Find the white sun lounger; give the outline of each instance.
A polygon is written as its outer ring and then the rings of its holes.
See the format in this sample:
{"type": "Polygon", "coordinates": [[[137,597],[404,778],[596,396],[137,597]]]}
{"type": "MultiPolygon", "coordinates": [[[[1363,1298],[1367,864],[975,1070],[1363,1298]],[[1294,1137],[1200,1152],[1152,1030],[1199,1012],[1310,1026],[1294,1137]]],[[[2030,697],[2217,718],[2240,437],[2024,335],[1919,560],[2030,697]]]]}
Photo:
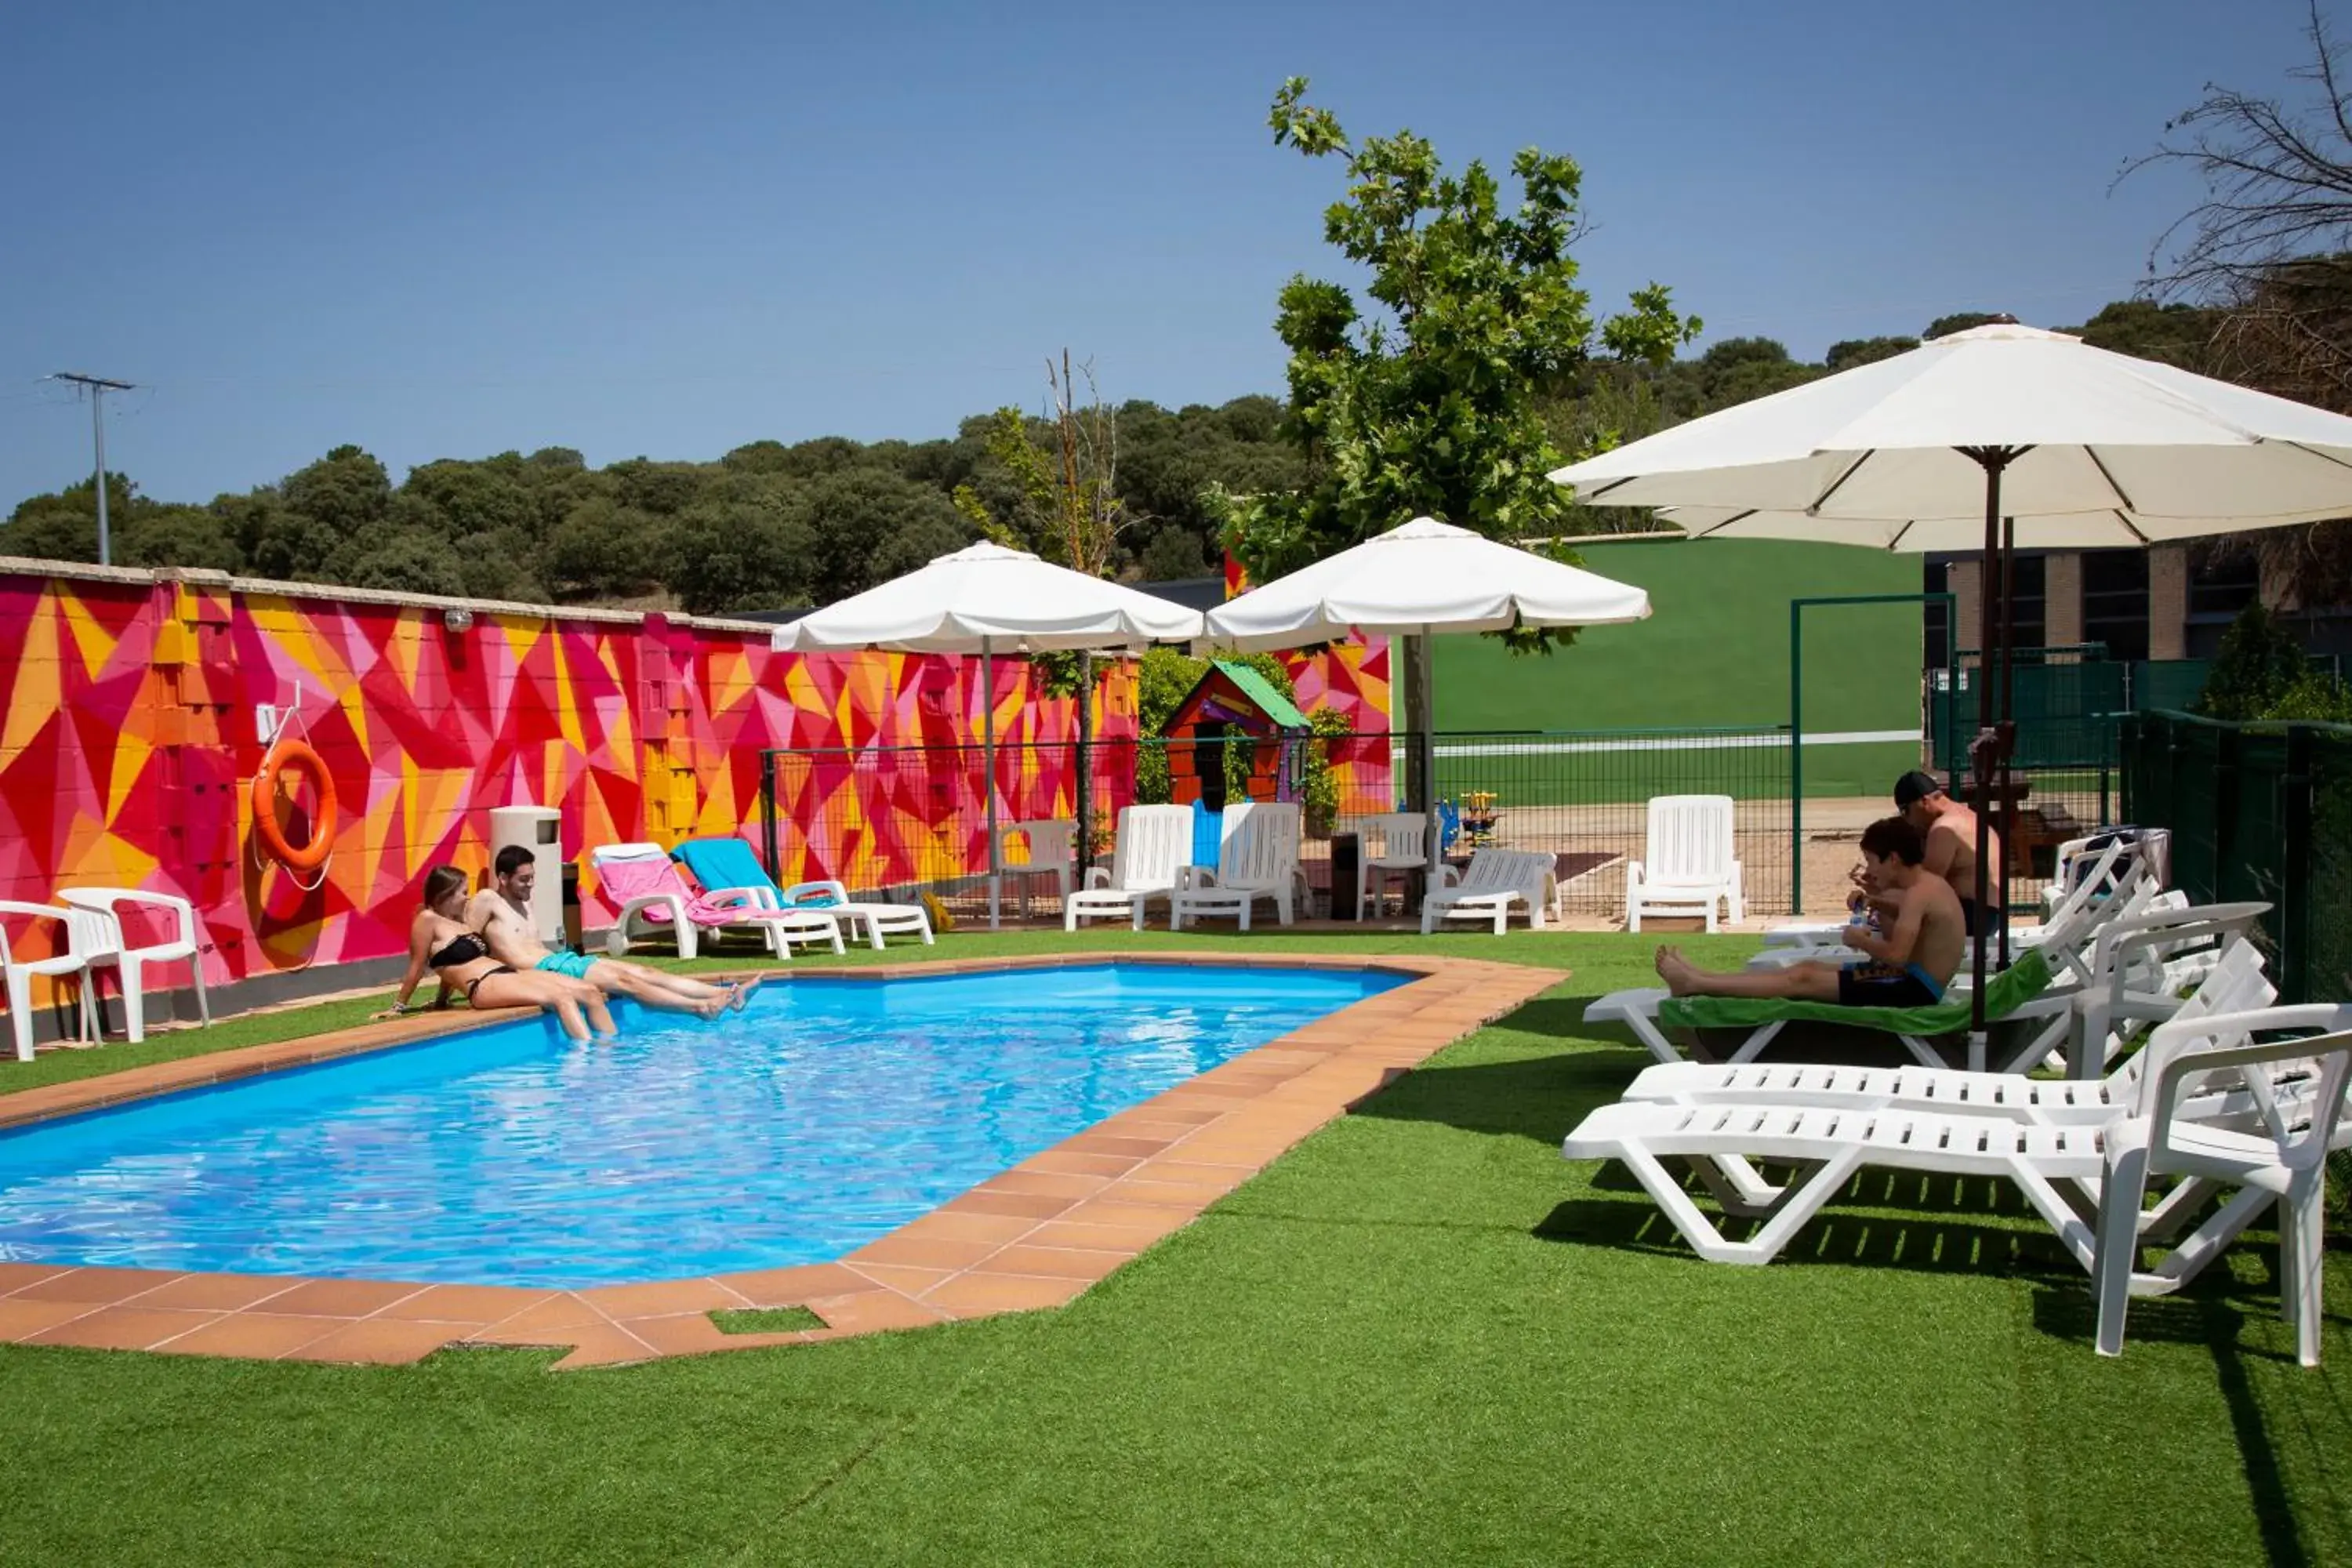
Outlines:
{"type": "MultiPolygon", "coordinates": [[[[1864,1110],[1884,1109],[1990,1116],[2040,1124],[2096,1124],[2126,1115],[2133,1102],[2150,1053],[2133,1053],[2104,1079],[2085,1080],[1916,1066],[1885,1067],[1792,1063],[1718,1064],[1679,1061],[1649,1066],[1637,1076],[1622,1099],[1690,1104],[1730,1102],[1864,1110]]],[[[2190,998],[2179,1004],[2175,1022],[2269,1006],[2275,997],[2256,948],[2243,943],[2225,956],[2190,998]]]]}
{"type": "Polygon", "coordinates": [[[1300,860],[1301,816],[1297,803],[1250,803],[1226,805],[1222,816],[1218,868],[1191,867],[1171,900],[1171,930],[1181,931],[1187,920],[1207,915],[1234,917],[1241,931],[1248,931],[1252,905],[1260,899],[1273,901],[1280,925],[1292,925],[1295,904],[1305,883],[1300,860]]]}
{"type": "Polygon", "coordinates": [[[1063,900],[1066,931],[1075,931],[1082,919],[1123,916],[1131,919],[1132,930],[1143,930],[1147,904],[1153,900],[1168,900],[1179,886],[1192,853],[1192,811],[1183,805],[1129,805],[1118,812],[1111,867],[1090,867],[1084,886],[1063,900]]]}
{"type": "Polygon", "coordinates": [[[1422,914],[1422,935],[1431,935],[1440,919],[1489,920],[1495,935],[1504,935],[1514,907],[1524,910],[1530,930],[1541,930],[1554,892],[1555,856],[1546,852],[1480,847],[1473,852],[1467,868],[1458,873],[1452,866],[1440,866],[1438,885],[1425,895],[1422,914]]]}
{"type": "Polygon", "coordinates": [[[871,949],[885,949],[887,935],[914,935],[925,945],[935,945],[935,936],[926,910],[919,904],[851,900],[845,884],[836,879],[821,879],[795,884],[780,891],[782,904],[787,910],[813,912],[835,917],[854,938],[861,926],[871,949]]]}
{"type": "Polygon", "coordinates": [[[2352,1047],[2352,1005],[2324,1005],[2218,1015],[2160,1026],[2149,1047],[2165,1065],[2141,1086],[2131,1116],[2090,1126],[2038,1124],[1997,1117],[1877,1108],[1625,1101],[1593,1111],[1562,1142],[1566,1159],[1621,1159],[1702,1259],[1754,1266],[1769,1262],[1864,1167],[2010,1179],[2095,1280],[2102,1310],[2101,1349],[2120,1348],[2125,1297],[2177,1290],[2279,1196],[2297,1206],[2284,1232],[2283,1303],[2315,1360],[2317,1314],[2305,1306],[2315,1287],[2325,1150],[2340,1133],[2347,1064],[2352,1047]],[[2176,1247],[2155,1272],[2137,1272],[2146,1176],[2164,1171],[2185,1173],[2242,1189],[2176,1247]],[[2276,1110],[2265,1132],[2226,1130],[2182,1115],[2184,1090],[2221,1072],[2240,1073],[2250,1095],[2276,1110]],[[1728,1240],[1661,1162],[1685,1159],[1730,1215],[1764,1221],[1748,1240],[1728,1240]],[[2315,1087],[2292,1099],[2273,1094],[2267,1068],[2290,1062],[2305,1072],[2320,1063],[2315,1087]],[[2257,1031],[2326,1029],[2328,1038],[2244,1046],[2257,1031]],[[2104,1236],[2069,1194],[2088,1189],[2102,1192],[2104,1236]],[[1758,1163],[1794,1165],[1800,1174],[1785,1187],[1765,1181],[1758,1163]]]}
{"type": "MultiPolygon", "coordinates": [[[[1999,1067],[2015,1072],[2038,1064],[2065,1046],[2076,1015],[2071,993],[2047,989],[2047,964],[2036,952],[2029,952],[2011,970],[1988,981],[1988,1023],[2002,1025],[2004,1033],[2023,1037],[2005,1042],[1999,1067]]],[[[1661,1008],[1672,998],[1664,987],[1643,987],[1610,993],[1589,1004],[1582,1017],[1588,1023],[1622,1023],[1660,1064],[1683,1061],[1685,1054],[1662,1020],[1661,1008]]],[[[1784,1004],[1759,1003],[1757,1008],[1776,1015],[1748,1025],[1748,1034],[1726,1058],[1733,1064],[1750,1062],[1793,1022],[1869,1029],[1879,1026],[1870,1016],[1886,1009],[1837,1007],[1835,1004],[1791,1002],[1784,1004]]],[[[1941,1027],[1934,1034],[1883,1028],[1922,1066],[1946,1066],[1933,1041],[1942,1033],[1967,1031],[1969,1014],[1965,993],[1954,990],[1938,1005],[1941,1027]]],[[[1981,1070],[1994,1064],[1972,1058],[1969,1068],[1981,1070]]],[[[1993,1048],[1990,1039],[1981,1042],[1986,1052],[1993,1048]]]]}

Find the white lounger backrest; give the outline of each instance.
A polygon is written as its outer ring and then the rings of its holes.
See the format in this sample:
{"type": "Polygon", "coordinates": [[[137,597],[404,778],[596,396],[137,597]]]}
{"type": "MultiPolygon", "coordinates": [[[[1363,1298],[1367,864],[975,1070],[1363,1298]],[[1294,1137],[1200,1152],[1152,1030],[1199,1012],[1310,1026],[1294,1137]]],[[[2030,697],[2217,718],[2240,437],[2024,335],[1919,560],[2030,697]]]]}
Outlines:
{"type": "Polygon", "coordinates": [[[1160,805],[1125,806],[1118,814],[1111,874],[1112,885],[1120,890],[1161,892],[1172,889],[1181,869],[1191,858],[1193,814],[1188,805],[1160,805]]]}
{"type": "Polygon", "coordinates": [[[1390,813],[1373,816],[1367,825],[1368,834],[1377,835],[1381,846],[1371,859],[1387,862],[1425,863],[1427,819],[1422,813],[1390,813]]]}
{"type": "Polygon", "coordinates": [[[1225,806],[1222,816],[1220,858],[1216,880],[1223,886],[1276,887],[1284,885],[1298,868],[1301,827],[1300,808],[1296,803],[1245,803],[1225,806]]]}
{"type": "Polygon", "coordinates": [[[1524,894],[1531,903],[1542,903],[1547,896],[1545,881],[1554,871],[1556,863],[1552,856],[1539,851],[1483,847],[1474,851],[1469,864],[1453,890],[1468,894],[1508,890],[1524,894]]]}
{"type": "MultiPolygon", "coordinates": [[[[2241,943],[2225,952],[2174,1016],[2171,1022],[2186,1022],[2218,1014],[2241,1012],[2268,1006],[2276,999],[2276,991],[2266,976],[2261,952],[2251,943],[2241,943]]],[[[2136,1088],[2149,1071],[2163,1065],[2152,1041],[2129,1056],[2109,1074],[2110,1103],[2124,1104],[2133,1098],[2123,1091],[2136,1088]]]]}
{"type": "Polygon", "coordinates": [[[1665,886],[1713,886],[1728,881],[1735,858],[1734,801],[1727,795],[1676,795],[1651,798],[1647,807],[1644,867],[1649,883],[1665,886]]]}

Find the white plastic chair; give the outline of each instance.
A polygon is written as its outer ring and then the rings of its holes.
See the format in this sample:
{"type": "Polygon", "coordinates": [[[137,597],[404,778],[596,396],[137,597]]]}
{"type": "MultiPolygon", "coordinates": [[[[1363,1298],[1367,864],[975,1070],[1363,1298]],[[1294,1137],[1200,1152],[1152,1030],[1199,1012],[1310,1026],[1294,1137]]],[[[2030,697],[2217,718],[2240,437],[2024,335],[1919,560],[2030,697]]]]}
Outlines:
{"type": "Polygon", "coordinates": [[[1421,934],[1431,935],[1439,919],[1491,920],[1494,934],[1504,935],[1514,906],[1523,907],[1531,930],[1541,930],[1552,894],[1557,862],[1551,854],[1538,851],[1482,847],[1474,851],[1467,868],[1457,873],[1452,866],[1440,866],[1440,883],[1425,896],[1422,911],[1421,934]]]}
{"type": "Polygon", "coordinates": [[[1053,877],[1056,899],[1066,900],[1072,891],[1076,823],[1068,819],[1039,819],[999,825],[996,830],[999,875],[1004,880],[1018,883],[1021,912],[1027,913],[1030,881],[1040,877],[1053,877]],[[1013,841],[1018,840],[1023,858],[1017,863],[1013,858],[1013,841]]]}
{"type": "Polygon", "coordinates": [[[1065,931],[1075,931],[1081,919],[1128,916],[1136,931],[1143,930],[1147,904],[1153,899],[1171,899],[1181,880],[1191,856],[1193,814],[1188,805],[1161,805],[1124,806],[1118,815],[1112,864],[1089,868],[1084,886],[1064,897],[1065,931]]]}
{"type": "Polygon", "coordinates": [[[1230,914],[1247,931],[1251,906],[1261,898],[1274,902],[1280,925],[1289,926],[1306,879],[1300,863],[1301,808],[1297,803],[1250,803],[1227,805],[1222,815],[1218,868],[1189,867],[1190,876],[1171,897],[1171,930],[1181,931],[1188,917],[1230,914]]]}
{"type": "Polygon", "coordinates": [[[1732,923],[1745,919],[1741,868],[1736,855],[1733,799],[1724,795],[1676,795],[1653,798],[1647,805],[1644,858],[1627,866],[1627,930],[1638,933],[1643,916],[1703,916],[1706,931],[1717,931],[1718,905],[1727,908],[1732,923]]]}
{"type": "Polygon", "coordinates": [[[96,969],[110,963],[118,969],[124,1002],[127,1038],[134,1044],[144,1039],[144,980],[146,965],[184,962],[189,967],[204,1026],[211,1023],[201,955],[205,943],[190,900],[172,895],[134,889],[92,888],[61,889],[58,896],[64,904],[99,917],[102,923],[93,934],[106,945],[88,955],[94,980],[96,969]],[[174,934],[163,941],[134,947],[126,942],[120,913],[124,904],[149,906],[172,915],[174,934]]]}
{"type": "Polygon", "coordinates": [[[2109,1131],[2093,1275],[2097,1307],[2096,1348],[2102,1355],[2120,1354],[2129,1297],[2176,1291],[2221,1245],[2276,1201],[2279,1206],[2281,1314],[2295,1330],[2300,1364],[2315,1367],[2320,1363],[2326,1156],[2343,1139],[2342,1117],[2352,1051],[2352,1005],[2324,1004],[2243,1012],[2159,1026],[2147,1048],[2163,1064],[2143,1081],[2135,1117],[2109,1131]],[[2242,1191],[2151,1273],[2137,1268],[2148,1177],[2162,1173],[2237,1186],[2242,1191]],[[2258,1131],[2219,1127],[2183,1113],[2183,1099],[2221,1071],[2240,1073],[2266,1112],[2258,1131]],[[2292,1029],[2324,1029],[2324,1037],[2245,1045],[2256,1034],[2292,1029]],[[2281,1093],[2272,1073],[2284,1067],[2304,1076],[2292,1094],[2281,1093]]]}
{"type": "Polygon", "coordinates": [[[1367,851],[1360,861],[1358,895],[1360,909],[1366,911],[1360,918],[1370,918],[1371,911],[1384,911],[1390,880],[1395,879],[1400,907],[1402,910],[1410,873],[1426,868],[1427,860],[1427,820],[1423,813],[1389,813],[1370,817],[1364,830],[1367,851]],[[1369,840],[1377,834],[1381,846],[1378,854],[1369,853],[1369,840]]]}
{"type": "Polygon", "coordinates": [[[34,1059],[31,980],[37,975],[59,982],[68,976],[78,977],[79,1039],[94,1042],[98,1037],[89,963],[91,952],[107,946],[102,920],[84,909],[0,900],[0,914],[58,922],[65,940],[63,950],[46,959],[18,960],[0,928],[0,972],[5,972],[5,989],[10,1014],[16,1060],[28,1062],[34,1059]]]}

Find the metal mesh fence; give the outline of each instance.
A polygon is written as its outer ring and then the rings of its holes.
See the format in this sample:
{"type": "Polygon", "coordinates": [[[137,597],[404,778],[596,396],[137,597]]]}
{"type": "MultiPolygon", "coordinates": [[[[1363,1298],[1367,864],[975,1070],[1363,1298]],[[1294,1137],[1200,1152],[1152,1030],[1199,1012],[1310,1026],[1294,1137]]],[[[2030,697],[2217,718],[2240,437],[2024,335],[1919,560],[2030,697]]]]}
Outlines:
{"type": "MultiPolygon", "coordinates": [[[[1622,912],[1625,863],[1643,857],[1647,801],[1680,794],[1731,795],[1748,902],[1759,915],[1787,909],[1791,893],[1789,749],[1785,731],[1689,731],[1441,734],[1435,738],[1435,788],[1454,862],[1483,846],[1540,849],[1554,855],[1566,912],[1601,918],[1622,912]]],[[[906,899],[928,892],[962,915],[985,911],[989,865],[985,751],[977,745],[775,750],[763,753],[761,820],[755,831],[780,882],[837,879],[857,893],[906,899]]],[[[1097,864],[1115,850],[1117,813],[1123,805],[1196,798],[1206,814],[1244,797],[1299,799],[1307,829],[1302,858],[1318,914],[1328,912],[1334,837],[1355,834],[1360,853],[1375,847],[1373,816],[1399,809],[1416,735],[1396,733],[1329,739],[1095,742],[1084,752],[1097,864]]],[[[1055,908],[1062,882],[1054,867],[1034,862],[1022,822],[1076,822],[1082,759],[1076,744],[1000,746],[993,761],[1006,913],[1043,915],[1055,908]]],[[[1213,818],[1198,841],[1204,859],[1214,845],[1213,818]]]]}
{"type": "Polygon", "coordinates": [[[2171,830],[2173,882],[2200,901],[2264,900],[2276,906],[2262,925],[2284,998],[2290,1000],[2336,1000],[2352,994],[2352,727],[2315,724],[2228,724],[2171,710],[2135,714],[2122,726],[2124,816],[2140,824],[2171,830]]]}

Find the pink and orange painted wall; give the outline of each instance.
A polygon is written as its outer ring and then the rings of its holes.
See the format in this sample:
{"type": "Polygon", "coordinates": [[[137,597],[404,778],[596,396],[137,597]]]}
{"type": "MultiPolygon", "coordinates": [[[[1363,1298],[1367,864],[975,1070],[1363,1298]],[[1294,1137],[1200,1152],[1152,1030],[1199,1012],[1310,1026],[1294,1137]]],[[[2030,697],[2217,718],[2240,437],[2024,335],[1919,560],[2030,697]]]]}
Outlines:
{"type": "MultiPolygon", "coordinates": [[[[761,749],[977,743],[982,723],[979,660],[878,653],[813,657],[771,651],[765,626],[591,610],[482,605],[231,579],[215,573],[130,571],[0,559],[0,899],[47,903],[65,886],[121,886],[176,893],[192,900],[212,946],[205,970],[212,982],[397,954],[425,869],[446,861],[479,872],[491,806],[533,803],[559,808],[566,858],[600,843],[757,832],[761,749]],[[331,856],[319,873],[299,877],[254,849],[249,784],[263,763],[262,705],[293,712],[283,733],[308,740],[335,780],[340,807],[331,856]]],[[[878,880],[935,842],[945,820],[976,820],[977,776],[958,769],[963,783],[923,797],[785,801],[787,873],[878,880]],[[793,816],[819,809],[858,813],[866,865],[812,866],[793,816]]],[[[1016,815],[1068,815],[1072,784],[1055,742],[1074,736],[1074,703],[1037,693],[1025,661],[999,659],[992,699],[1012,771],[1002,776],[1016,815]]],[[[1359,742],[1344,767],[1349,810],[1383,808],[1386,797],[1386,649],[1377,643],[1294,661],[1302,708],[1334,703],[1379,742],[1359,742]]],[[[1097,694],[1096,732],[1109,738],[1135,732],[1132,668],[1110,677],[1097,694]]]]}

